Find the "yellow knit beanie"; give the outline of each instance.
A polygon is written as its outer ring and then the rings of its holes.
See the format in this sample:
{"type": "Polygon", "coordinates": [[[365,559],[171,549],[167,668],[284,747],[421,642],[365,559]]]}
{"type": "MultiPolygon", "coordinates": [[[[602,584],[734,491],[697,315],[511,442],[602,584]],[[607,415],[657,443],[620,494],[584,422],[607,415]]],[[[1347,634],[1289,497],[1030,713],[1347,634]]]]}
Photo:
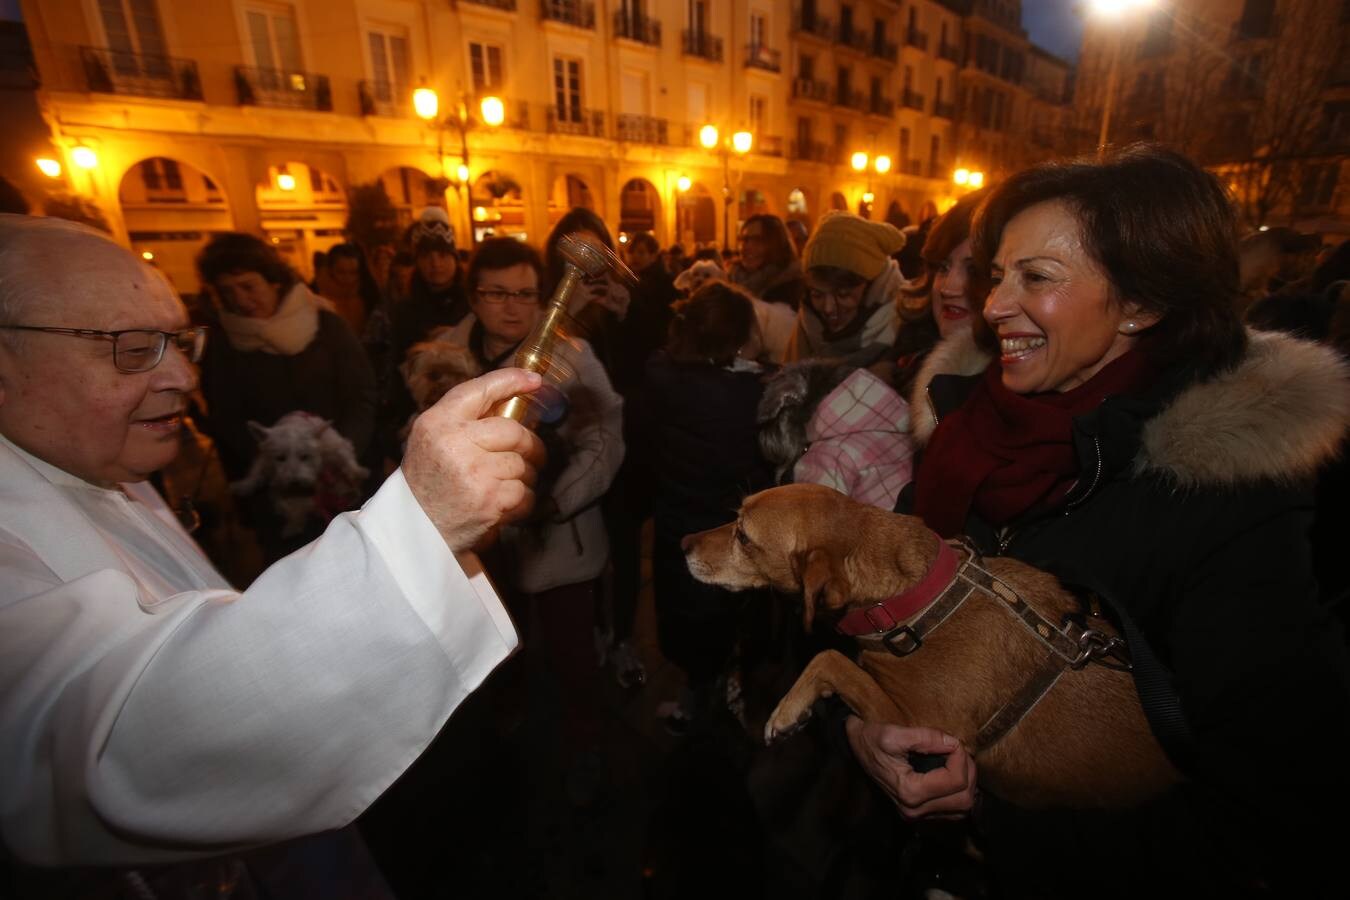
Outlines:
{"type": "Polygon", "coordinates": [[[906,241],[905,235],[889,223],[868,221],[845,211],[832,211],[821,217],[815,230],[802,251],[802,267],[807,270],[819,266],[828,266],[848,270],[870,281],[880,275],[891,255],[901,249],[906,241]]]}

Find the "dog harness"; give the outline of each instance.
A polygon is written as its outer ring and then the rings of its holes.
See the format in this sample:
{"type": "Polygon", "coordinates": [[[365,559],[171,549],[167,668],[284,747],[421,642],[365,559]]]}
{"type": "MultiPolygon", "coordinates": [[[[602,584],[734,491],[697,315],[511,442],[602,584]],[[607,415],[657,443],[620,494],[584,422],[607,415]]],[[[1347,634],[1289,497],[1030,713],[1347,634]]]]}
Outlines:
{"type": "MultiPolygon", "coordinates": [[[[944,541],[935,534],[938,545],[936,556],[923,578],[909,589],[877,603],[849,611],[835,627],[840,633],[857,638],[866,650],[884,650],[903,658],[921,647],[924,640],[971,597],[979,594],[994,600],[1048,650],[1033,676],[982,725],[976,735],[974,753],[985,751],[1015,727],[1053,687],[1066,670],[1078,670],[1093,662],[1128,671],[1131,663],[1123,639],[1069,616],[1057,627],[1024,601],[1016,591],[985,568],[976,549],[965,540],[944,541]],[[1105,661],[1109,656],[1119,661],[1114,664],[1105,661]]],[[[1085,596],[1085,618],[1105,621],[1096,597],[1085,596]]]]}

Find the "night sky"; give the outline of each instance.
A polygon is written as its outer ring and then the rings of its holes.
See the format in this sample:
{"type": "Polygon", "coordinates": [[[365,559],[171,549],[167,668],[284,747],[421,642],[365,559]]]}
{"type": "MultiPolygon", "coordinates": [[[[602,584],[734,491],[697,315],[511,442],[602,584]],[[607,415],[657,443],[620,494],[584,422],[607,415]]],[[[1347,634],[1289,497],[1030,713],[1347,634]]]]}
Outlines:
{"type": "Polygon", "coordinates": [[[1083,26],[1081,0],[1023,0],[1023,23],[1033,42],[1054,54],[1072,62],[1076,62],[1081,41],[1083,26]]]}

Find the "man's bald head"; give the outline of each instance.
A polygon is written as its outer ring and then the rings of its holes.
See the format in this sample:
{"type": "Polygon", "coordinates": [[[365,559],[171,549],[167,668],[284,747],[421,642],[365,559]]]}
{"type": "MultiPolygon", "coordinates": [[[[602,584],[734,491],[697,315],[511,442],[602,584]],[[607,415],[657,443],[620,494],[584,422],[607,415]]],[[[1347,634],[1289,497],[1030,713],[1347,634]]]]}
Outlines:
{"type": "MultiPolygon", "coordinates": [[[[33,324],[56,324],[47,320],[69,301],[86,298],[110,277],[131,276],[146,266],[103,233],[75,222],[58,218],[0,214],[0,325],[33,324]]],[[[0,337],[13,344],[23,338],[22,332],[0,331],[0,337]]]]}

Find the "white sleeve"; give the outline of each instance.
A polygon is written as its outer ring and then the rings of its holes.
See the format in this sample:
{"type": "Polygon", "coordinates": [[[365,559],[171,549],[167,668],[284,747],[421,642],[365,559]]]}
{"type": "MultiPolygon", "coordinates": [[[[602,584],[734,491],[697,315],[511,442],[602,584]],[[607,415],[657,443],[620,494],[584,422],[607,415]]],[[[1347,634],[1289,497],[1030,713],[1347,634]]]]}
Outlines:
{"type": "Polygon", "coordinates": [[[500,603],[470,557],[460,566],[414,499],[400,472],[393,475],[363,510],[338,516],[320,539],[271,567],[244,593],[199,590],[147,605],[129,574],[108,568],[62,584],[20,539],[0,531],[0,827],[6,847],[24,861],[48,866],[167,862],[339,827],[354,819],[423,751],[455,708],[516,645],[515,631],[500,603]]]}

